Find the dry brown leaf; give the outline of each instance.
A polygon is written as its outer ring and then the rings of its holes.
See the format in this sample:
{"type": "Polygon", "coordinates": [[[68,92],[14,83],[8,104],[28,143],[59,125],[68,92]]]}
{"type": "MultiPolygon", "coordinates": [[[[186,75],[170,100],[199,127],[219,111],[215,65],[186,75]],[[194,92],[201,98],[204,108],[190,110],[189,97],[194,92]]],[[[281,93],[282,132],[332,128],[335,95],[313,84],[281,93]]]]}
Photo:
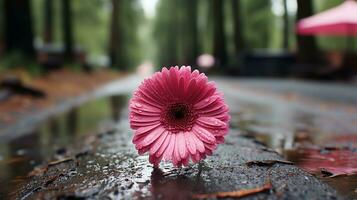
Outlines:
{"type": "Polygon", "coordinates": [[[37,167],[28,174],[29,177],[38,176],[42,175],[47,172],[48,168],[48,166],[43,166],[45,167],[37,167]]]}
{"type": "Polygon", "coordinates": [[[48,166],[52,166],[62,163],[72,161],[73,161],[75,160],[71,157],[66,157],[68,158],[64,158],[59,160],[53,161],[49,163],[48,162],[48,166]]]}
{"type": "Polygon", "coordinates": [[[6,164],[12,164],[20,162],[22,162],[27,159],[26,157],[22,156],[15,156],[17,157],[13,157],[6,160],[1,161],[0,163],[3,162],[6,164]]]}

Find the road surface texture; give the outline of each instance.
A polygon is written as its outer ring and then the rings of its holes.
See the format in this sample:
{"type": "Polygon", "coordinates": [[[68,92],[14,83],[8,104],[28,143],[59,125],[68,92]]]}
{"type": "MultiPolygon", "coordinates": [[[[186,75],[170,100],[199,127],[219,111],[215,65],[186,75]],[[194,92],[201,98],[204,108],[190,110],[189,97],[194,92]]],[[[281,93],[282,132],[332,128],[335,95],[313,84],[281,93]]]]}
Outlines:
{"type": "Polygon", "coordinates": [[[58,163],[53,163],[40,169],[15,195],[19,198],[47,199],[60,198],[71,198],[116,199],[140,199],[145,198],[160,199],[190,199],[195,194],[200,194],[256,188],[268,183],[272,183],[272,190],[252,195],[246,199],[337,199],[338,197],[334,190],[311,175],[286,162],[275,152],[249,139],[238,136],[236,132],[231,132],[224,145],[220,146],[214,154],[199,165],[193,165],[181,169],[173,168],[168,164],[160,166],[160,169],[154,169],[148,162],[147,156],[138,156],[130,141],[131,137],[129,129],[121,127],[119,132],[101,135],[99,142],[93,139],[93,149],[88,149],[58,163]]]}
{"type": "MultiPolygon", "coordinates": [[[[230,107],[232,116],[231,129],[225,143],[219,146],[217,151],[199,164],[193,164],[187,167],[175,168],[167,163],[161,164],[158,169],[149,164],[147,156],[139,156],[131,143],[132,133],[128,125],[126,105],[121,112],[121,121],[93,134],[87,135],[69,145],[65,146],[63,151],[57,151],[53,161],[43,162],[32,170],[27,177],[17,181],[16,187],[8,196],[13,198],[24,199],[68,199],[72,198],[105,199],[173,199],[214,198],[225,192],[231,192],[228,196],[234,197],[238,192],[253,191],[243,199],[344,199],[345,197],[328,185],[309,173],[304,171],[285,159],[280,153],[282,149],[290,149],[294,147],[296,130],[303,130],[316,136],[315,140],[326,135],[345,133],[352,134],[357,133],[355,125],[357,118],[356,102],[357,94],[351,94],[352,88],[337,85],[335,89],[323,84],[305,83],[286,81],[277,82],[272,80],[260,81],[240,81],[216,77],[216,81],[219,89],[225,93],[225,98],[230,107]],[[252,133],[259,133],[269,138],[266,143],[267,147],[250,135],[252,133]],[[311,91],[315,87],[321,94],[311,91]],[[344,88],[343,92],[338,88],[344,88]]],[[[130,77],[116,85],[111,85],[101,92],[109,95],[118,94],[129,94],[139,83],[141,79],[136,77],[130,77]],[[131,87],[122,87],[127,84],[131,87]]]]}

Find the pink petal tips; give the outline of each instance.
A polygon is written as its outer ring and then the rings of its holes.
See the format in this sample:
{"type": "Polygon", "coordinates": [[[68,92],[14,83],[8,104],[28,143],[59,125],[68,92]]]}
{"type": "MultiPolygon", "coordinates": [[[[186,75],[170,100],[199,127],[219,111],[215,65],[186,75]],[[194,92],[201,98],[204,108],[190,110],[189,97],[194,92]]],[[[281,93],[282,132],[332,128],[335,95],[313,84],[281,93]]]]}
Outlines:
{"type": "Polygon", "coordinates": [[[151,77],[143,81],[135,93],[130,101],[130,126],[135,132],[133,139],[136,148],[140,155],[149,151],[149,159],[150,163],[157,165],[163,160],[172,162],[174,166],[188,165],[189,161],[197,162],[209,155],[215,150],[218,144],[224,142],[224,137],[228,131],[228,122],[230,118],[228,111],[228,106],[224,103],[223,94],[218,92],[214,82],[209,82],[205,74],[200,73],[196,70],[192,71],[190,67],[183,66],[180,68],[176,66],[169,69],[163,68],[161,72],[157,72],[151,77]]]}

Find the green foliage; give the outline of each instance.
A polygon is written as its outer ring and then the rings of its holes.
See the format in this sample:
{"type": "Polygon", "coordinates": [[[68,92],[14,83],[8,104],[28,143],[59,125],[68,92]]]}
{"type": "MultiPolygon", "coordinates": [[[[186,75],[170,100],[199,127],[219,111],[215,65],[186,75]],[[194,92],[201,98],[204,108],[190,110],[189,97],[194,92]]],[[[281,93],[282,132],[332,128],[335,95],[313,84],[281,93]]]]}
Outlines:
{"type": "MultiPolygon", "coordinates": [[[[4,12],[2,12],[3,8],[3,0],[0,0],[0,27],[4,27],[4,23],[3,25],[4,21],[3,21],[4,19],[4,12]]],[[[0,46],[1,44],[2,41],[1,41],[3,38],[3,28],[0,28],[0,46]]]]}
{"type": "MultiPolygon", "coordinates": [[[[193,65],[194,59],[197,54],[212,53],[214,19],[212,13],[211,0],[162,0],[158,2],[155,19],[145,18],[139,0],[119,0],[118,25],[120,39],[116,45],[118,49],[116,55],[119,59],[118,64],[114,67],[130,69],[141,63],[143,59],[151,60],[155,58],[157,66],[168,65],[193,65]],[[197,9],[193,9],[193,2],[197,2],[197,9]]],[[[87,52],[91,59],[108,54],[110,42],[112,0],[100,0],[80,1],[72,1],[74,41],[76,46],[87,52]]],[[[267,48],[282,48],[282,16],[274,15],[271,9],[271,0],[237,0],[241,5],[242,27],[246,49],[267,48]]],[[[224,0],[224,22],[227,50],[231,60],[235,60],[234,47],[232,9],[230,0],[224,0]]],[[[44,26],[44,0],[31,0],[36,44],[40,44],[43,40],[44,26]]],[[[16,66],[25,66],[36,73],[40,72],[41,68],[24,58],[18,53],[12,53],[2,59],[0,63],[0,69],[16,66]]],[[[56,46],[61,46],[63,38],[61,28],[62,30],[61,2],[54,0],[53,25],[53,41],[56,46]]],[[[318,37],[319,45],[324,49],[330,49],[345,50],[348,40],[344,37],[318,37]]],[[[339,5],[344,0],[314,0],[315,13],[339,5]]],[[[290,27],[290,47],[295,48],[295,39],[294,28],[295,22],[294,15],[289,15],[290,27]]],[[[0,26],[3,26],[3,12],[0,12],[0,26]]],[[[0,10],[3,9],[3,0],[0,0],[0,10]]],[[[0,44],[2,37],[2,29],[0,29],[0,44]]],[[[76,69],[77,65],[71,64],[76,69]]]]}
{"type": "Polygon", "coordinates": [[[12,52],[3,57],[0,62],[0,72],[9,69],[20,68],[24,69],[32,75],[36,76],[41,74],[43,72],[41,66],[32,60],[22,54],[23,53],[17,52],[12,52]]]}
{"type": "MultiPolygon", "coordinates": [[[[32,9],[34,32],[36,42],[43,43],[44,27],[44,20],[45,16],[44,5],[45,0],[32,0],[32,9]]],[[[61,5],[61,1],[59,1],[53,0],[53,14],[52,12],[53,18],[53,41],[54,45],[58,46],[62,45],[62,38],[63,40],[62,31],[62,26],[61,5]]],[[[72,1],[74,2],[72,3],[76,2],[78,1],[72,1]]]]}
{"type": "MultiPolygon", "coordinates": [[[[198,28],[198,39],[199,39],[201,54],[202,52],[206,53],[210,53],[212,52],[213,44],[213,39],[212,41],[213,35],[213,21],[212,17],[211,12],[210,0],[198,0],[198,28]]],[[[229,20],[227,17],[224,19],[229,20]]]]}
{"type": "MultiPolygon", "coordinates": [[[[90,59],[94,59],[108,54],[110,39],[110,27],[112,6],[110,0],[91,0],[89,1],[71,1],[72,5],[73,19],[73,30],[75,47],[80,49],[88,53],[90,59]]],[[[136,66],[140,62],[142,54],[140,46],[139,33],[139,28],[144,19],[143,11],[138,2],[138,0],[120,0],[119,25],[121,40],[120,44],[116,44],[120,50],[118,56],[123,64],[128,68],[136,66]]],[[[43,43],[44,23],[44,0],[33,0],[32,3],[34,22],[34,27],[36,38],[36,42],[43,43]]],[[[54,0],[53,3],[53,34],[54,38],[53,42],[55,46],[62,46],[63,42],[62,29],[61,2],[54,0]]]]}
{"type": "Polygon", "coordinates": [[[140,43],[138,30],[142,23],[144,18],[143,11],[138,1],[139,0],[120,0],[119,7],[118,15],[119,43],[115,44],[117,49],[116,54],[118,61],[116,68],[121,69],[132,69],[137,66],[140,62],[142,57],[142,53],[140,43]]]}
{"type": "Polygon", "coordinates": [[[157,8],[157,15],[154,22],[153,36],[157,46],[156,58],[156,62],[159,66],[182,65],[193,65],[197,56],[200,41],[198,41],[199,37],[198,29],[200,25],[198,22],[199,11],[197,7],[197,0],[161,0],[157,8]]]}
{"type": "MultiPolygon", "coordinates": [[[[159,65],[186,64],[188,49],[192,48],[190,45],[193,34],[190,30],[190,24],[194,19],[186,17],[190,5],[184,3],[187,1],[179,0],[160,0],[157,9],[157,15],[155,19],[153,35],[157,46],[156,61],[159,65]]],[[[271,11],[271,5],[270,1],[264,0],[240,0],[242,11],[242,19],[243,17],[242,28],[248,49],[259,48],[265,48],[278,47],[280,42],[276,35],[279,30],[276,30],[276,18],[271,11]]],[[[198,46],[199,54],[206,53],[212,53],[213,39],[213,26],[214,20],[212,14],[212,7],[209,0],[197,0],[198,6],[197,12],[198,46]]],[[[229,54],[233,56],[233,24],[231,3],[227,0],[222,0],[224,4],[224,22],[225,32],[227,39],[227,49],[229,54]]]]}
{"type": "Polygon", "coordinates": [[[244,10],[243,15],[243,22],[242,26],[244,27],[244,36],[246,40],[247,48],[268,48],[270,44],[269,43],[271,40],[271,32],[274,21],[274,16],[271,11],[271,5],[270,1],[264,0],[241,0],[243,9],[244,10]]]}
{"type": "Polygon", "coordinates": [[[91,0],[89,1],[73,1],[73,13],[74,39],[77,45],[87,51],[91,55],[101,55],[106,53],[108,48],[107,48],[109,32],[109,17],[110,17],[108,5],[111,2],[102,0],[91,0]]]}
{"type": "MultiPolygon", "coordinates": [[[[88,1],[71,1],[72,5],[73,19],[73,28],[75,45],[88,52],[90,56],[95,56],[102,55],[107,53],[107,47],[109,31],[109,16],[110,18],[109,0],[92,0],[88,1]]],[[[34,28],[37,41],[43,42],[44,24],[44,0],[32,0],[34,23],[34,28]]],[[[53,3],[53,24],[54,45],[61,46],[63,42],[62,30],[61,2],[54,0],[53,3]]]]}
{"type": "Polygon", "coordinates": [[[178,14],[179,12],[173,10],[177,10],[177,6],[178,2],[177,0],[161,0],[157,8],[157,12],[154,24],[154,30],[153,32],[154,38],[158,47],[156,61],[159,66],[173,65],[177,62],[179,41],[178,38],[178,25],[179,21],[178,14]]]}

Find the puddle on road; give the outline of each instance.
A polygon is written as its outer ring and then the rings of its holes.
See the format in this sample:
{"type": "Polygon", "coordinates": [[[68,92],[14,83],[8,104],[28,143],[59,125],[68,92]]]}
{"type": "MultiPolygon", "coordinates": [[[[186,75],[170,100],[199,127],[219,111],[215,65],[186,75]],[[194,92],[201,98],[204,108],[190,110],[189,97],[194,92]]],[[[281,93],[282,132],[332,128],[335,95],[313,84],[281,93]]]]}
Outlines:
{"type": "Polygon", "coordinates": [[[18,138],[7,143],[0,143],[0,198],[11,191],[17,183],[26,178],[27,174],[36,166],[55,159],[59,156],[66,154],[68,150],[65,147],[73,145],[86,135],[96,133],[112,123],[120,120],[122,107],[127,103],[127,96],[119,95],[101,98],[89,102],[65,112],[52,117],[48,120],[42,123],[31,133],[18,138]]]}
{"type": "Polygon", "coordinates": [[[334,110],[326,111],[301,110],[297,109],[292,106],[282,105],[265,105],[255,104],[250,102],[240,101],[237,105],[238,109],[232,112],[231,127],[238,129],[242,135],[249,137],[274,149],[282,155],[288,160],[293,162],[298,166],[311,173],[337,190],[340,194],[348,199],[353,198],[357,198],[357,193],[356,189],[357,181],[357,127],[355,127],[357,120],[357,116],[350,113],[334,113],[334,110]],[[346,175],[346,173],[352,174],[354,175],[346,175]]]}
{"type": "Polygon", "coordinates": [[[284,152],[285,157],[296,165],[311,173],[316,175],[320,179],[334,188],[342,195],[347,199],[353,199],[357,197],[356,189],[357,183],[357,151],[346,148],[344,149],[334,149],[330,147],[329,148],[315,149],[307,148],[309,149],[300,148],[293,150],[288,150],[284,152]]]}

